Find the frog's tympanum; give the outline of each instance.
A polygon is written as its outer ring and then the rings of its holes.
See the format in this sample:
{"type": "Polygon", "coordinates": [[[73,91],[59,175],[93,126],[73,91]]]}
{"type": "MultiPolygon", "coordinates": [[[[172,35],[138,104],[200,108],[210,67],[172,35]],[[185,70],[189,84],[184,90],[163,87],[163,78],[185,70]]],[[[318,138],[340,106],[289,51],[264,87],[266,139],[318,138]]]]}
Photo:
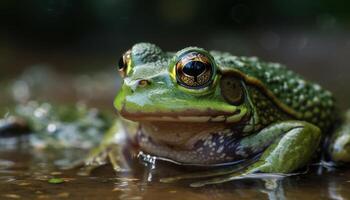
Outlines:
{"type": "MultiPolygon", "coordinates": [[[[138,43],[123,54],[118,65],[118,70],[123,82],[114,103],[120,117],[103,144],[112,144],[111,134],[120,134],[131,128],[121,128],[121,123],[138,124],[134,134],[130,134],[131,140],[146,154],[181,165],[208,166],[227,165],[227,170],[215,170],[201,173],[162,179],[165,182],[184,178],[205,177],[209,178],[192,186],[198,186],[229,181],[253,173],[278,173],[287,174],[303,167],[315,158],[325,157],[329,160],[338,163],[350,162],[350,124],[350,115],[342,117],[336,112],[334,99],[331,93],[317,84],[307,81],[302,77],[280,64],[265,62],[253,57],[241,57],[217,51],[209,51],[195,47],[187,47],[175,53],[165,52],[155,45],[147,43],[138,43]],[[239,171],[233,168],[238,162],[241,167],[239,171]]],[[[113,154],[108,154],[112,164],[118,170],[113,154]]]]}

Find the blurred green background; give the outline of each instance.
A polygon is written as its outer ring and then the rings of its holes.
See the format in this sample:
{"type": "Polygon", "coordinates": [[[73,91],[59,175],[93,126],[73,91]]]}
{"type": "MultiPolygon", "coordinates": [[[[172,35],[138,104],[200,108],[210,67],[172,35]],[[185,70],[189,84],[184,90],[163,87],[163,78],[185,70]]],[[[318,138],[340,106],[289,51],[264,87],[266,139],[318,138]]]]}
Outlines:
{"type": "MultiPolygon", "coordinates": [[[[314,1],[310,0],[290,1],[283,0],[261,1],[223,0],[219,1],[199,0],[151,0],[147,1],[125,0],[34,0],[30,1],[2,0],[0,4],[0,80],[10,80],[34,66],[41,66],[41,69],[50,68],[59,73],[71,75],[79,75],[104,70],[108,72],[113,71],[121,53],[137,42],[148,41],[158,44],[163,50],[176,51],[188,46],[193,45],[205,48],[231,52],[237,55],[258,56],[265,60],[284,63],[313,81],[319,82],[327,88],[334,91],[342,106],[349,105],[349,97],[348,86],[350,78],[349,60],[350,56],[350,1],[340,0],[336,1],[324,0],[314,1]]],[[[112,77],[118,77],[116,72],[112,77]]],[[[111,96],[116,93],[112,91],[111,96]]]]}

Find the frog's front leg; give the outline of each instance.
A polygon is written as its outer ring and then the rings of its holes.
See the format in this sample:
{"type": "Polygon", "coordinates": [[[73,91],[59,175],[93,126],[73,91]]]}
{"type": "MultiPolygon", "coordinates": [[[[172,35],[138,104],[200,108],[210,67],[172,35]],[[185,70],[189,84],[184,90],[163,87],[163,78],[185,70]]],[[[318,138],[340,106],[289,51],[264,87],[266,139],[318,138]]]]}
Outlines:
{"type": "Polygon", "coordinates": [[[129,139],[129,135],[133,135],[134,131],[136,134],[137,127],[138,125],[129,121],[125,121],[118,118],[114,123],[114,125],[108,130],[99,146],[92,150],[88,156],[82,160],[83,161],[72,167],[84,165],[80,170],[79,175],[89,175],[93,170],[102,166],[110,162],[115,172],[122,172],[128,170],[127,161],[126,163],[125,158],[122,152],[129,139]]]}
{"type": "Polygon", "coordinates": [[[265,149],[262,153],[261,157],[254,163],[241,172],[229,174],[208,180],[191,184],[196,187],[211,184],[223,183],[229,181],[254,173],[289,173],[305,165],[312,157],[320,144],[321,136],[321,130],[312,124],[302,121],[287,121],[273,124],[260,131],[259,133],[247,137],[241,140],[239,144],[239,150],[244,151],[256,151],[260,149],[265,149]]]}

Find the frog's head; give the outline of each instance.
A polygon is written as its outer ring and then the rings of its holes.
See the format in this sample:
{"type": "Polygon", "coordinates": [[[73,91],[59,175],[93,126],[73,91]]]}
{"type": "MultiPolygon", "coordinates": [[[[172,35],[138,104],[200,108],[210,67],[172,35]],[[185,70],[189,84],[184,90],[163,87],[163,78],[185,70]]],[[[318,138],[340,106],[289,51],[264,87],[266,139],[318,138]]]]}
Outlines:
{"type": "Polygon", "coordinates": [[[121,116],[129,120],[140,122],[144,145],[140,144],[146,151],[182,162],[194,162],[198,163],[213,162],[222,162],[217,161],[191,160],[185,156],[181,157],[180,152],[191,151],[196,144],[199,149],[198,142],[208,140],[213,133],[232,134],[231,130],[233,126],[248,127],[244,130],[249,130],[252,114],[248,94],[244,81],[237,76],[221,74],[220,67],[211,54],[203,49],[195,47],[189,47],[174,53],[163,52],[159,47],[148,43],[140,43],[135,45],[123,55],[119,62],[119,72],[123,79],[123,84],[115,100],[115,105],[121,116]]]}

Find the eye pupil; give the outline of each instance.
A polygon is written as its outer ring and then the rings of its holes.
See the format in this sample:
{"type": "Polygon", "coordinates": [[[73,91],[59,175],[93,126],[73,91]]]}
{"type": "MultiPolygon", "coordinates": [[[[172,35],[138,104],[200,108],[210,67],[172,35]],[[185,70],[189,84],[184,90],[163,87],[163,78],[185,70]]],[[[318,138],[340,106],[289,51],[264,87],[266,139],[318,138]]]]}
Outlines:
{"type": "Polygon", "coordinates": [[[124,66],[126,65],[123,58],[124,57],[120,57],[119,62],[118,60],[118,64],[119,70],[120,70],[126,67],[124,66]]]}
{"type": "Polygon", "coordinates": [[[176,77],[179,84],[185,87],[195,89],[199,88],[203,88],[209,85],[212,81],[215,74],[212,61],[211,61],[210,57],[207,56],[198,52],[188,52],[185,54],[181,55],[179,60],[176,64],[176,77]]]}
{"type": "Polygon", "coordinates": [[[188,75],[191,76],[196,77],[201,74],[206,70],[206,67],[204,63],[199,61],[190,61],[192,62],[188,62],[183,68],[183,72],[188,75]]]}
{"type": "Polygon", "coordinates": [[[118,62],[118,68],[119,74],[122,76],[120,77],[125,77],[126,75],[128,64],[129,59],[130,61],[130,55],[131,51],[129,50],[125,52],[120,58],[118,62]]]}

